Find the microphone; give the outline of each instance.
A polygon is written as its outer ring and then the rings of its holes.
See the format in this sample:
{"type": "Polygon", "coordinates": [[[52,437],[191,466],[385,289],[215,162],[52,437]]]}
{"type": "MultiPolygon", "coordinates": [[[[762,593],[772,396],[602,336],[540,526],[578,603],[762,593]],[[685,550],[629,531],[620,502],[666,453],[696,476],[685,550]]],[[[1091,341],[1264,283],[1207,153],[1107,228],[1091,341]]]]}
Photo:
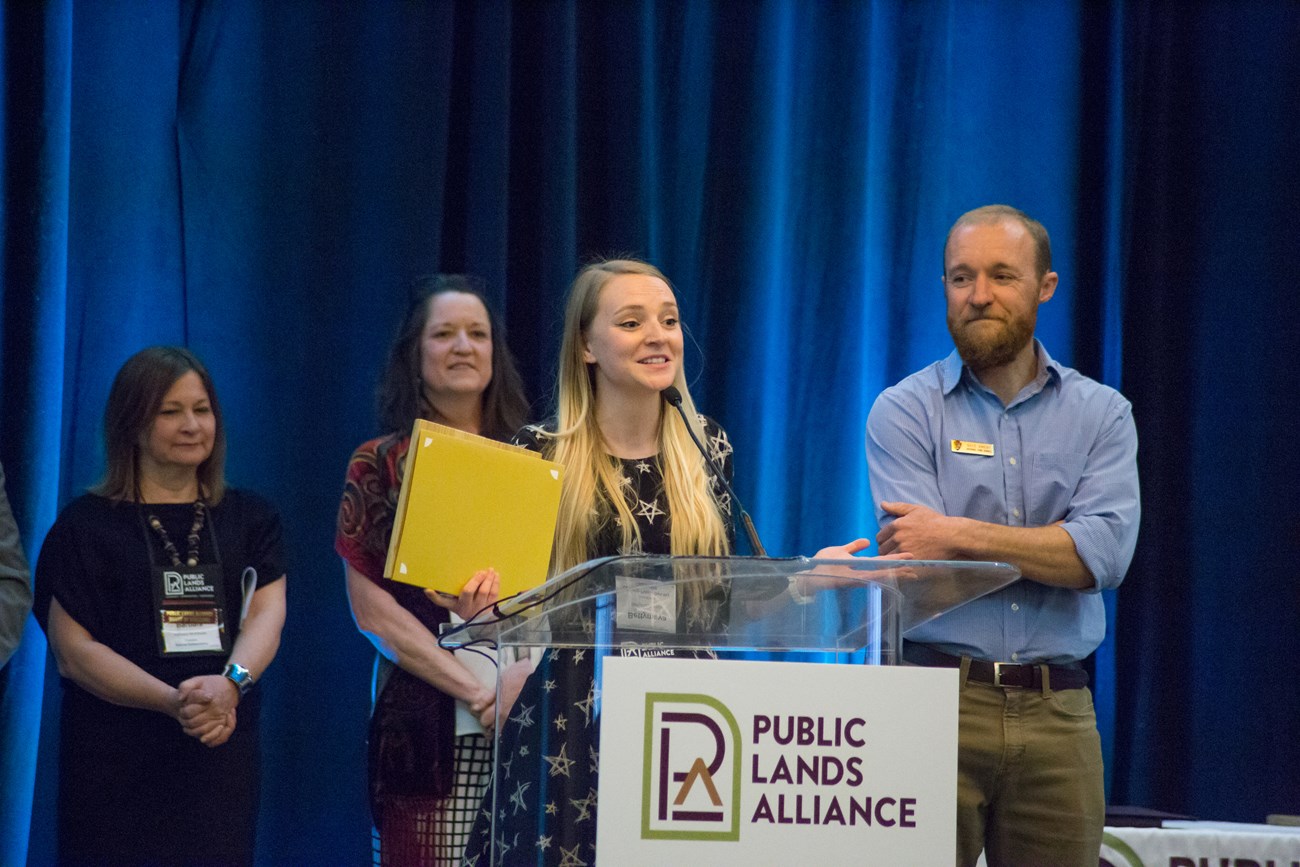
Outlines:
{"type": "Polygon", "coordinates": [[[691,439],[716,477],[724,487],[739,511],[740,519],[753,552],[760,557],[768,556],[759,538],[751,518],[725,476],[696,435],[683,407],[683,399],[679,389],[671,385],[661,391],[662,396],[681,416],[691,439]]]}

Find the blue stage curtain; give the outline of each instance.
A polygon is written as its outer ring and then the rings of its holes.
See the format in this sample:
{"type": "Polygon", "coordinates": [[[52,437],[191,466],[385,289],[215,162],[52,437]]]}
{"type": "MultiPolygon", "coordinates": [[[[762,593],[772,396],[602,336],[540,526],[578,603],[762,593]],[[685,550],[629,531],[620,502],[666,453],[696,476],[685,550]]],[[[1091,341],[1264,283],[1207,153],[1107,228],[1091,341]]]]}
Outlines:
{"type": "MultiPolygon", "coordinates": [[[[1289,444],[1300,401],[1287,379],[1295,365],[1300,309],[1287,292],[1300,193],[1294,96],[1300,89],[1300,7],[1290,3],[922,2],[332,2],[52,2],[6,4],[0,14],[4,91],[0,123],[4,177],[0,453],[32,560],[56,512],[102,472],[99,417],[112,375],[127,355],[152,342],[185,342],[209,362],[227,415],[231,479],[274,498],[284,513],[293,560],[285,644],[266,682],[265,777],[259,853],[265,863],[364,862],[368,848],[363,747],[370,651],[350,621],[331,533],[349,451],[375,431],[372,387],[411,277],[434,270],[475,271],[489,280],[540,415],[549,404],[563,292],[580,262],[597,255],[634,254],[656,261],[675,282],[691,334],[687,360],[698,404],[730,430],[738,484],[772,554],[804,553],[876,531],[866,479],[862,424],[878,391],[949,351],[939,276],[944,232],[961,211],[1001,201],[1035,214],[1051,229],[1061,290],[1041,312],[1038,333],[1055,357],[1123,390],[1135,402],[1145,503],[1143,532],[1128,583],[1108,600],[1114,634],[1093,661],[1112,801],[1249,821],[1300,802],[1300,679],[1290,675],[1300,600],[1289,566],[1300,557],[1297,451],[1289,444]]],[[[0,863],[22,863],[29,813],[33,864],[52,859],[58,681],[34,626],[12,668],[0,723],[3,763],[0,863]]]]}

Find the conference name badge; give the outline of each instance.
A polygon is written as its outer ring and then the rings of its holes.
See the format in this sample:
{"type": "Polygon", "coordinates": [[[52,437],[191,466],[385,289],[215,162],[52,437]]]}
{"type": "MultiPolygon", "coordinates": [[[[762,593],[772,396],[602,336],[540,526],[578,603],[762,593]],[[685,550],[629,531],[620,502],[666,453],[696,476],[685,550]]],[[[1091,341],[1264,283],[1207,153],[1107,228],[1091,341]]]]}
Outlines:
{"type": "Polygon", "coordinates": [[[993,456],[995,452],[993,444],[954,439],[950,441],[951,443],[951,449],[953,453],[962,454],[970,454],[984,456],[993,456]]]}
{"type": "Polygon", "coordinates": [[[225,623],[221,566],[215,563],[190,566],[154,568],[152,572],[158,651],[162,657],[197,654],[228,655],[230,648],[230,639],[225,623]]]}
{"type": "Polygon", "coordinates": [[[219,609],[208,608],[204,609],[161,609],[159,613],[161,620],[161,636],[165,655],[180,653],[218,653],[222,651],[222,625],[219,609]]]}

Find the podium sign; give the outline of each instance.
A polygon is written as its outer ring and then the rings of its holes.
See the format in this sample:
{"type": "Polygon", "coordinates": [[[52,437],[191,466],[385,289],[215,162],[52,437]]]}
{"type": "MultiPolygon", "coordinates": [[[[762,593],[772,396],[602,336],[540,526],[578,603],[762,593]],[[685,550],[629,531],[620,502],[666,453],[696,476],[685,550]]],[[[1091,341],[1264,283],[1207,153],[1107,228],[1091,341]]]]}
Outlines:
{"type": "Polygon", "coordinates": [[[720,660],[623,658],[611,656],[604,659],[597,843],[597,862],[617,865],[804,863],[951,865],[955,849],[958,675],[956,670],[720,660]]]}
{"type": "Polygon", "coordinates": [[[950,865],[955,851],[957,671],[900,667],[904,632],[1019,579],[1016,568],[996,563],[851,559],[833,560],[637,556],[590,561],[480,615],[441,637],[443,647],[495,646],[508,655],[545,654],[544,666],[558,665],[561,674],[534,672],[520,695],[518,717],[498,721],[491,820],[492,866],[546,860],[557,850],[566,865],[598,858],[603,865],[824,863],[950,865]],[[554,749],[521,743],[528,718],[556,685],[562,677],[581,700],[582,730],[561,767],[554,749]],[[567,771],[575,755],[585,757],[594,781],[574,785],[567,771]],[[561,829],[547,820],[556,801],[578,811],[561,829]],[[773,661],[738,661],[759,653],[773,661]]]}

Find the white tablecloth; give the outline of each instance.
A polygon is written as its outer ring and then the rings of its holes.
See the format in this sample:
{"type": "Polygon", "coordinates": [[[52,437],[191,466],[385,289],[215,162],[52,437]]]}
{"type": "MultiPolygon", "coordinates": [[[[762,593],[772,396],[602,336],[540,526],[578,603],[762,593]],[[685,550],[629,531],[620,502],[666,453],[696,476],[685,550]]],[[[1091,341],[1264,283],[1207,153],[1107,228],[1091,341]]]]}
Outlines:
{"type": "Polygon", "coordinates": [[[1106,827],[1104,833],[1100,864],[1104,867],[1300,867],[1300,828],[1232,823],[1179,821],[1169,822],[1162,828],[1106,827]]]}

